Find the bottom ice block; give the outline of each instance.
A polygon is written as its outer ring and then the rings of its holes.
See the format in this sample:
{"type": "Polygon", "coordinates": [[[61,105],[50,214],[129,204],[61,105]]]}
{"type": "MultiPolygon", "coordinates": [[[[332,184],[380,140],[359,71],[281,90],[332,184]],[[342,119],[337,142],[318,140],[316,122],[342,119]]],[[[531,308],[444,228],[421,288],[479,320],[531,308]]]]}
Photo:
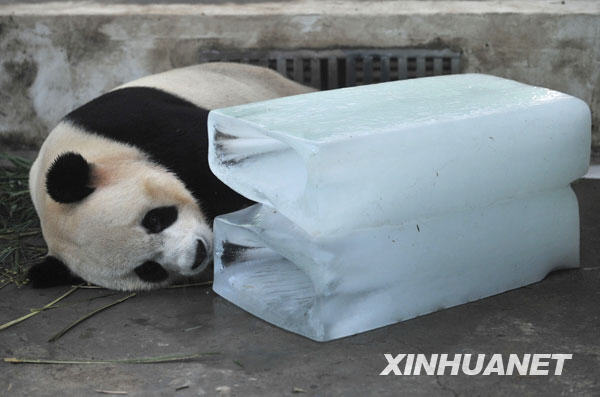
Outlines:
{"type": "Polygon", "coordinates": [[[358,333],[499,293],[538,281],[553,269],[577,267],[579,259],[579,222],[577,201],[570,187],[496,203],[485,207],[428,219],[411,220],[398,225],[356,230],[343,235],[310,236],[271,208],[259,204],[215,219],[215,269],[214,290],[223,297],[251,313],[280,327],[319,341],[325,341],[358,333]]]}

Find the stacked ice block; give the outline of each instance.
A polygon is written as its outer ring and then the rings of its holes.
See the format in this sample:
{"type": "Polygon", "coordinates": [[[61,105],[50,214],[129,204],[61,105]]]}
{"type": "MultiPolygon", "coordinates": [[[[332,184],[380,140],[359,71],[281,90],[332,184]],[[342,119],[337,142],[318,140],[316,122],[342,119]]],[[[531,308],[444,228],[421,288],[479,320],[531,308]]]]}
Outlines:
{"type": "Polygon", "coordinates": [[[591,120],[588,106],[579,99],[557,92],[491,76],[471,74],[426,78],[306,94],[212,111],[209,116],[209,161],[212,171],[228,186],[260,204],[215,219],[215,291],[240,307],[274,324],[319,341],[343,337],[536,282],[553,269],[578,266],[579,225],[577,200],[568,184],[584,174],[588,168],[591,120]]]}

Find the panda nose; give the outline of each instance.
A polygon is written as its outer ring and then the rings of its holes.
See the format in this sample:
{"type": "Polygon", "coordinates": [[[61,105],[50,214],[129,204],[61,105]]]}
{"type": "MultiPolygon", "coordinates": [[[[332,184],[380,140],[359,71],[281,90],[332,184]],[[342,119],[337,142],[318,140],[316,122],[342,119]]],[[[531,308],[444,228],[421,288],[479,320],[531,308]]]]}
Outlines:
{"type": "Polygon", "coordinates": [[[195,259],[194,263],[191,269],[195,269],[202,264],[205,260],[207,256],[207,250],[205,245],[203,241],[201,240],[197,240],[196,256],[195,259]]]}

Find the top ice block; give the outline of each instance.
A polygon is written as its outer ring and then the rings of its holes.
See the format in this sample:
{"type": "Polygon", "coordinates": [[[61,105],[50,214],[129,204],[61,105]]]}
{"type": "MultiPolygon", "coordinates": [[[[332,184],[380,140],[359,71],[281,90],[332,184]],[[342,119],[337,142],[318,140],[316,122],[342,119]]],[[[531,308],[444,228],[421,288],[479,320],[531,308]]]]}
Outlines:
{"type": "Polygon", "coordinates": [[[540,191],[566,185],[586,172],[589,159],[591,115],[588,106],[581,100],[558,92],[488,75],[466,74],[400,81],[300,95],[211,111],[209,118],[209,163],[214,174],[239,193],[251,199],[271,206],[313,236],[354,228],[403,223],[407,220],[484,206],[500,200],[525,196],[540,191]]]}

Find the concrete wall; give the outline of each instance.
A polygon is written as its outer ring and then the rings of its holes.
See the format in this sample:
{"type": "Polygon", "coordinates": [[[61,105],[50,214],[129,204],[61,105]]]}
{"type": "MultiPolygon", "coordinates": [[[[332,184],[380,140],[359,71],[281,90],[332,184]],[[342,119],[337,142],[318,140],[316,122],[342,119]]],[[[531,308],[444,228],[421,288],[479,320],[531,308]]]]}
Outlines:
{"type": "Polygon", "coordinates": [[[91,3],[60,3],[0,5],[0,137],[3,142],[26,142],[38,144],[61,117],[70,110],[120,83],[148,74],[195,63],[198,50],[209,48],[265,48],[422,47],[451,48],[463,51],[463,71],[489,73],[559,90],[581,98],[589,104],[593,113],[593,145],[600,150],[600,3],[595,1],[496,1],[484,2],[438,1],[373,2],[329,1],[254,3],[210,5],[103,5],[91,3]]]}

